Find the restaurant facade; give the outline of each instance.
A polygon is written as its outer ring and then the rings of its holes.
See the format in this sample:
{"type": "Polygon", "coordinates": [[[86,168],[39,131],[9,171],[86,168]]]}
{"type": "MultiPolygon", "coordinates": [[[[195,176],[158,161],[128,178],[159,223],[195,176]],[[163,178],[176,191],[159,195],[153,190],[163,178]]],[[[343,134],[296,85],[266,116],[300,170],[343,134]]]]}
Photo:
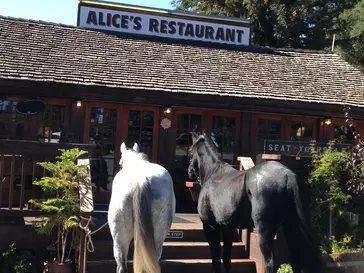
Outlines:
{"type": "MultiPolygon", "coordinates": [[[[93,166],[99,173],[95,179],[101,183],[100,202],[107,202],[110,191],[113,177],[117,171],[120,157],[120,144],[125,141],[130,148],[136,141],[152,161],[165,166],[170,172],[174,180],[178,211],[191,211],[194,206],[185,184],[189,159],[190,131],[205,132],[212,138],[222,159],[238,168],[238,156],[251,157],[255,163],[268,154],[280,155],[281,160],[296,170],[305,169],[308,161],[307,145],[312,139],[322,144],[337,137],[342,130],[348,130],[342,106],[350,106],[356,131],[364,135],[364,75],[334,53],[293,49],[259,48],[250,45],[250,21],[233,18],[217,17],[90,1],[81,1],[77,26],[72,26],[14,18],[0,17],[0,137],[3,145],[27,145],[37,147],[37,143],[44,145],[88,144],[91,149],[90,155],[96,162],[93,166]]],[[[18,176],[15,170],[15,174],[6,178],[4,186],[13,185],[18,176]]],[[[354,140],[347,134],[346,144],[353,144],[354,140]]]]}

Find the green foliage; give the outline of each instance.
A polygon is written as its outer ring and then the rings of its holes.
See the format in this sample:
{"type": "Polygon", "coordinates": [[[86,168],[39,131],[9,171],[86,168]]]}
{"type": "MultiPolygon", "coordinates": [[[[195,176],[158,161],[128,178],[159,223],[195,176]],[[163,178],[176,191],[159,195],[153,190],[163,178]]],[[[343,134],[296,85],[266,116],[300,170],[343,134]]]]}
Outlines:
{"type": "Polygon", "coordinates": [[[293,273],[293,270],[290,264],[282,264],[278,270],[277,273],[293,273]]]}
{"type": "Polygon", "coordinates": [[[309,183],[311,184],[317,204],[324,206],[329,209],[337,211],[341,216],[344,212],[346,207],[351,199],[350,195],[344,193],[342,186],[342,178],[347,169],[348,161],[348,153],[335,151],[333,149],[334,142],[330,142],[328,148],[321,154],[319,154],[314,150],[314,141],[311,145],[312,161],[313,170],[309,178],[309,183]]]}
{"type": "Polygon", "coordinates": [[[351,63],[356,66],[364,72],[364,10],[364,0],[360,0],[351,8],[345,10],[340,15],[338,20],[341,26],[338,32],[338,43],[337,53],[341,54],[344,58],[351,63]]]}
{"type": "Polygon", "coordinates": [[[249,19],[253,19],[253,35],[252,44],[259,46],[304,48],[308,49],[331,50],[333,35],[336,34],[336,52],[341,54],[348,62],[359,67],[364,67],[364,20],[362,15],[364,11],[364,0],[342,0],[338,1],[312,0],[299,1],[295,0],[288,1],[266,0],[259,1],[255,0],[172,0],[172,5],[178,10],[183,10],[197,12],[214,15],[223,15],[249,19]]]}
{"type": "Polygon", "coordinates": [[[32,263],[32,255],[29,254],[31,253],[25,252],[18,252],[13,243],[8,248],[0,254],[0,272],[13,273],[25,273],[36,272],[32,270],[34,267],[32,263]]]}
{"type": "Polygon", "coordinates": [[[339,255],[344,253],[363,252],[364,250],[363,246],[361,245],[355,245],[353,240],[353,236],[349,236],[348,234],[345,234],[341,240],[337,240],[335,236],[332,236],[331,240],[331,244],[326,253],[330,254],[331,257],[336,261],[339,255]]]}
{"type": "Polygon", "coordinates": [[[57,256],[57,260],[60,264],[65,262],[65,258],[70,256],[74,241],[75,229],[79,227],[80,219],[80,204],[78,188],[79,188],[79,180],[82,179],[83,172],[87,166],[83,166],[77,165],[76,159],[87,152],[76,148],[68,150],[60,149],[61,155],[56,157],[57,161],[55,163],[49,162],[40,162],[38,164],[46,169],[51,175],[43,177],[38,181],[34,181],[33,184],[42,188],[47,197],[42,199],[33,199],[29,202],[36,205],[42,210],[46,212],[48,216],[34,223],[39,233],[50,234],[56,227],[58,231],[57,243],[62,249],[58,247],[57,256]],[[71,236],[70,249],[67,256],[66,251],[70,234],[71,236]]]}

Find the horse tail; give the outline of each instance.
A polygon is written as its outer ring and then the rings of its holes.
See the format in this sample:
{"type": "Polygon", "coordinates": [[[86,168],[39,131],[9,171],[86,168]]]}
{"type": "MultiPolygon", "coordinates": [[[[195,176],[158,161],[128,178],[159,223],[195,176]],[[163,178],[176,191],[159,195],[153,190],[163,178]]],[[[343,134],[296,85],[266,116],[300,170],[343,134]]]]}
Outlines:
{"type": "Polygon", "coordinates": [[[150,184],[147,180],[147,183],[137,186],[133,195],[133,204],[134,226],[134,248],[133,265],[135,273],[161,273],[155,245],[154,231],[151,214],[151,193],[150,184]]]}
{"type": "Polygon", "coordinates": [[[295,209],[300,226],[299,229],[304,241],[303,244],[304,258],[306,259],[304,262],[304,267],[307,268],[307,272],[324,273],[324,265],[323,261],[322,256],[319,249],[318,241],[313,230],[309,216],[307,200],[302,196],[308,194],[307,190],[301,184],[296,175],[295,176],[294,183],[291,183],[291,187],[294,201],[295,205],[295,209]]]}

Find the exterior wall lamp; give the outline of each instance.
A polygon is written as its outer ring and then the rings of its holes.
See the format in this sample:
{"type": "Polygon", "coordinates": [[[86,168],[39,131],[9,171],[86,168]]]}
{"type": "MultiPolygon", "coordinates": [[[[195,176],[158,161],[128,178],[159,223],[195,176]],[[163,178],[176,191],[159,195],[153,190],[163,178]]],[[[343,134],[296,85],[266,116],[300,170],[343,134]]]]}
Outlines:
{"type": "Polygon", "coordinates": [[[163,111],[165,115],[166,113],[167,115],[171,113],[171,108],[170,107],[166,107],[166,109],[165,107],[163,111]]]}
{"type": "Polygon", "coordinates": [[[77,108],[79,108],[83,105],[82,104],[81,100],[77,100],[76,105],[77,108]]]}
{"type": "Polygon", "coordinates": [[[325,117],[324,122],[326,125],[330,125],[331,123],[331,119],[330,118],[326,118],[325,117]]]}

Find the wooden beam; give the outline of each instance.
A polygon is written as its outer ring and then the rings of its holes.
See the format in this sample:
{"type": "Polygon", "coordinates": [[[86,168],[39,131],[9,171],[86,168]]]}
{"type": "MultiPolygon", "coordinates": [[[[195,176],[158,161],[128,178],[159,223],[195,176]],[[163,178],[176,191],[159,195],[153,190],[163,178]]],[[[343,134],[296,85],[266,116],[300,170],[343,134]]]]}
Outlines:
{"type": "Polygon", "coordinates": [[[94,209],[93,202],[93,197],[91,180],[90,165],[90,161],[88,158],[78,159],[76,164],[86,166],[85,170],[79,175],[81,175],[81,179],[79,182],[80,208],[81,213],[92,213],[94,209]]]}
{"type": "Polygon", "coordinates": [[[269,160],[281,160],[281,155],[279,154],[262,154],[262,159],[269,160]]]}

